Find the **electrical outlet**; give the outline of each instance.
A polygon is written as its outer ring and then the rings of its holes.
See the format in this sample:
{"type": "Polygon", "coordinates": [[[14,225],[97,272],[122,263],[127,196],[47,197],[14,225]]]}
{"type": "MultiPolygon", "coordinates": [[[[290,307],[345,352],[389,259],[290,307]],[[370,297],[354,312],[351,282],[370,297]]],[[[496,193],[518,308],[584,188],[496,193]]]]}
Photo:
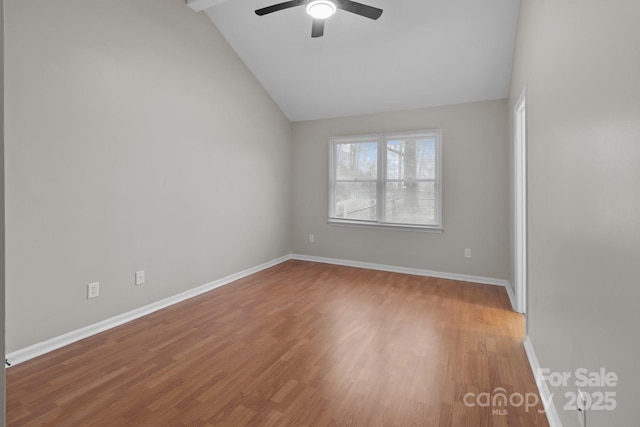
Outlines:
{"type": "Polygon", "coordinates": [[[469,248],[465,248],[464,253],[464,257],[467,258],[471,258],[471,249],[469,248]]]}
{"type": "Polygon", "coordinates": [[[136,271],[135,276],[135,284],[137,285],[141,285],[145,283],[145,271],[143,270],[139,270],[141,271],[136,271]]]}
{"type": "Polygon", "coordinates": [[[309,242],[311,243],[315,243],[315,238],[314,234],[310,234],[309,237],[309,242]]]}
{"type": "Polygon", "coordinates": [[[99,296],[99,282],[95,282],[87,285],[87,299],[90,299],[95,298],[99,296]]]}

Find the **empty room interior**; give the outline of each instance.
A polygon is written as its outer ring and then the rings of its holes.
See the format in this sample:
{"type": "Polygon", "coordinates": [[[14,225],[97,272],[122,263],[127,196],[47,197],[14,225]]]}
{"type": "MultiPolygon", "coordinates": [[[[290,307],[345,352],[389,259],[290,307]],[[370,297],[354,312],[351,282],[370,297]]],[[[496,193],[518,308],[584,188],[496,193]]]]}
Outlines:
{"type": "Polygon", "coordinates": [[[0,380],[1,426],[511,426],[622,427],[639,425],[633,397],[640,391],[639,279],[640,237],[640,3],[636,0],[311,0],[3,0],[3,150],[1,335],[7,366],[0,380]]]}

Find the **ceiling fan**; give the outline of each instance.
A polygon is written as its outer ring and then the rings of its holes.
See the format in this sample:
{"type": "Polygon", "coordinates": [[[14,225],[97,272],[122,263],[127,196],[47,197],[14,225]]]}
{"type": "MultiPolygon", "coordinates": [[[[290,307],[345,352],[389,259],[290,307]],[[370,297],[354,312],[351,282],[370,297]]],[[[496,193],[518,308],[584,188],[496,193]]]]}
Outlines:
{"type": "Polygon", "coordinates": [[[381,16],[383,10],[381,9],[366,5],[349,0],[292,0],[256,10],[255,13],[260,16],[286,9],[306,4],[306,11],[313,19],[311,36],[315,38],[323,36],[324,32],[324,21],[335,13],[339,9],[343,10],[368,18],[375,20],[381,16]]]}

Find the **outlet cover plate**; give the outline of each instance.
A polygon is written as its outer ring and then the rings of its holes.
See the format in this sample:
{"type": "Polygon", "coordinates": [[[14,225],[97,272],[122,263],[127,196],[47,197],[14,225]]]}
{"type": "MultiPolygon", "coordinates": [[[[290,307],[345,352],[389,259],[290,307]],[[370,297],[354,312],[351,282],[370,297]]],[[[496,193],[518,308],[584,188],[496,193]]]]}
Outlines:
{"type": "Polygon", "coordinates": [[[139,270],[141,271],[136,271],[135,276],[135,284],[137,285],[141,285],[145,283],[145,271],[143,270],[139,270]]]}
{"type": "Polygon", "coordinates": [[[95,298],[99,296],[99,282],[95,282],[87,285],[87,299],[90,299],[95,298]]]}

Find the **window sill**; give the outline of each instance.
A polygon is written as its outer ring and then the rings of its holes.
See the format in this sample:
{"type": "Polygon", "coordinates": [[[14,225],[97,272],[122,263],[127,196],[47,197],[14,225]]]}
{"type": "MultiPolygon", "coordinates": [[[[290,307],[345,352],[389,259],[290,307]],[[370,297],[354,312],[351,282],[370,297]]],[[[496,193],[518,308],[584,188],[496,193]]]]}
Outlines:
{"type": "Polygon", "coordinates": [[[329,219],[328,222],[329,225],[345,226],[349,227],[364,228],[378,229],[402,231],[422,232],[431,233],[444,233],[444,229],[442,227],[430,226],[423,226],[404,224],[374,223],[376,222],[360,222],[345,220],[333,219],[329,219]]]}

